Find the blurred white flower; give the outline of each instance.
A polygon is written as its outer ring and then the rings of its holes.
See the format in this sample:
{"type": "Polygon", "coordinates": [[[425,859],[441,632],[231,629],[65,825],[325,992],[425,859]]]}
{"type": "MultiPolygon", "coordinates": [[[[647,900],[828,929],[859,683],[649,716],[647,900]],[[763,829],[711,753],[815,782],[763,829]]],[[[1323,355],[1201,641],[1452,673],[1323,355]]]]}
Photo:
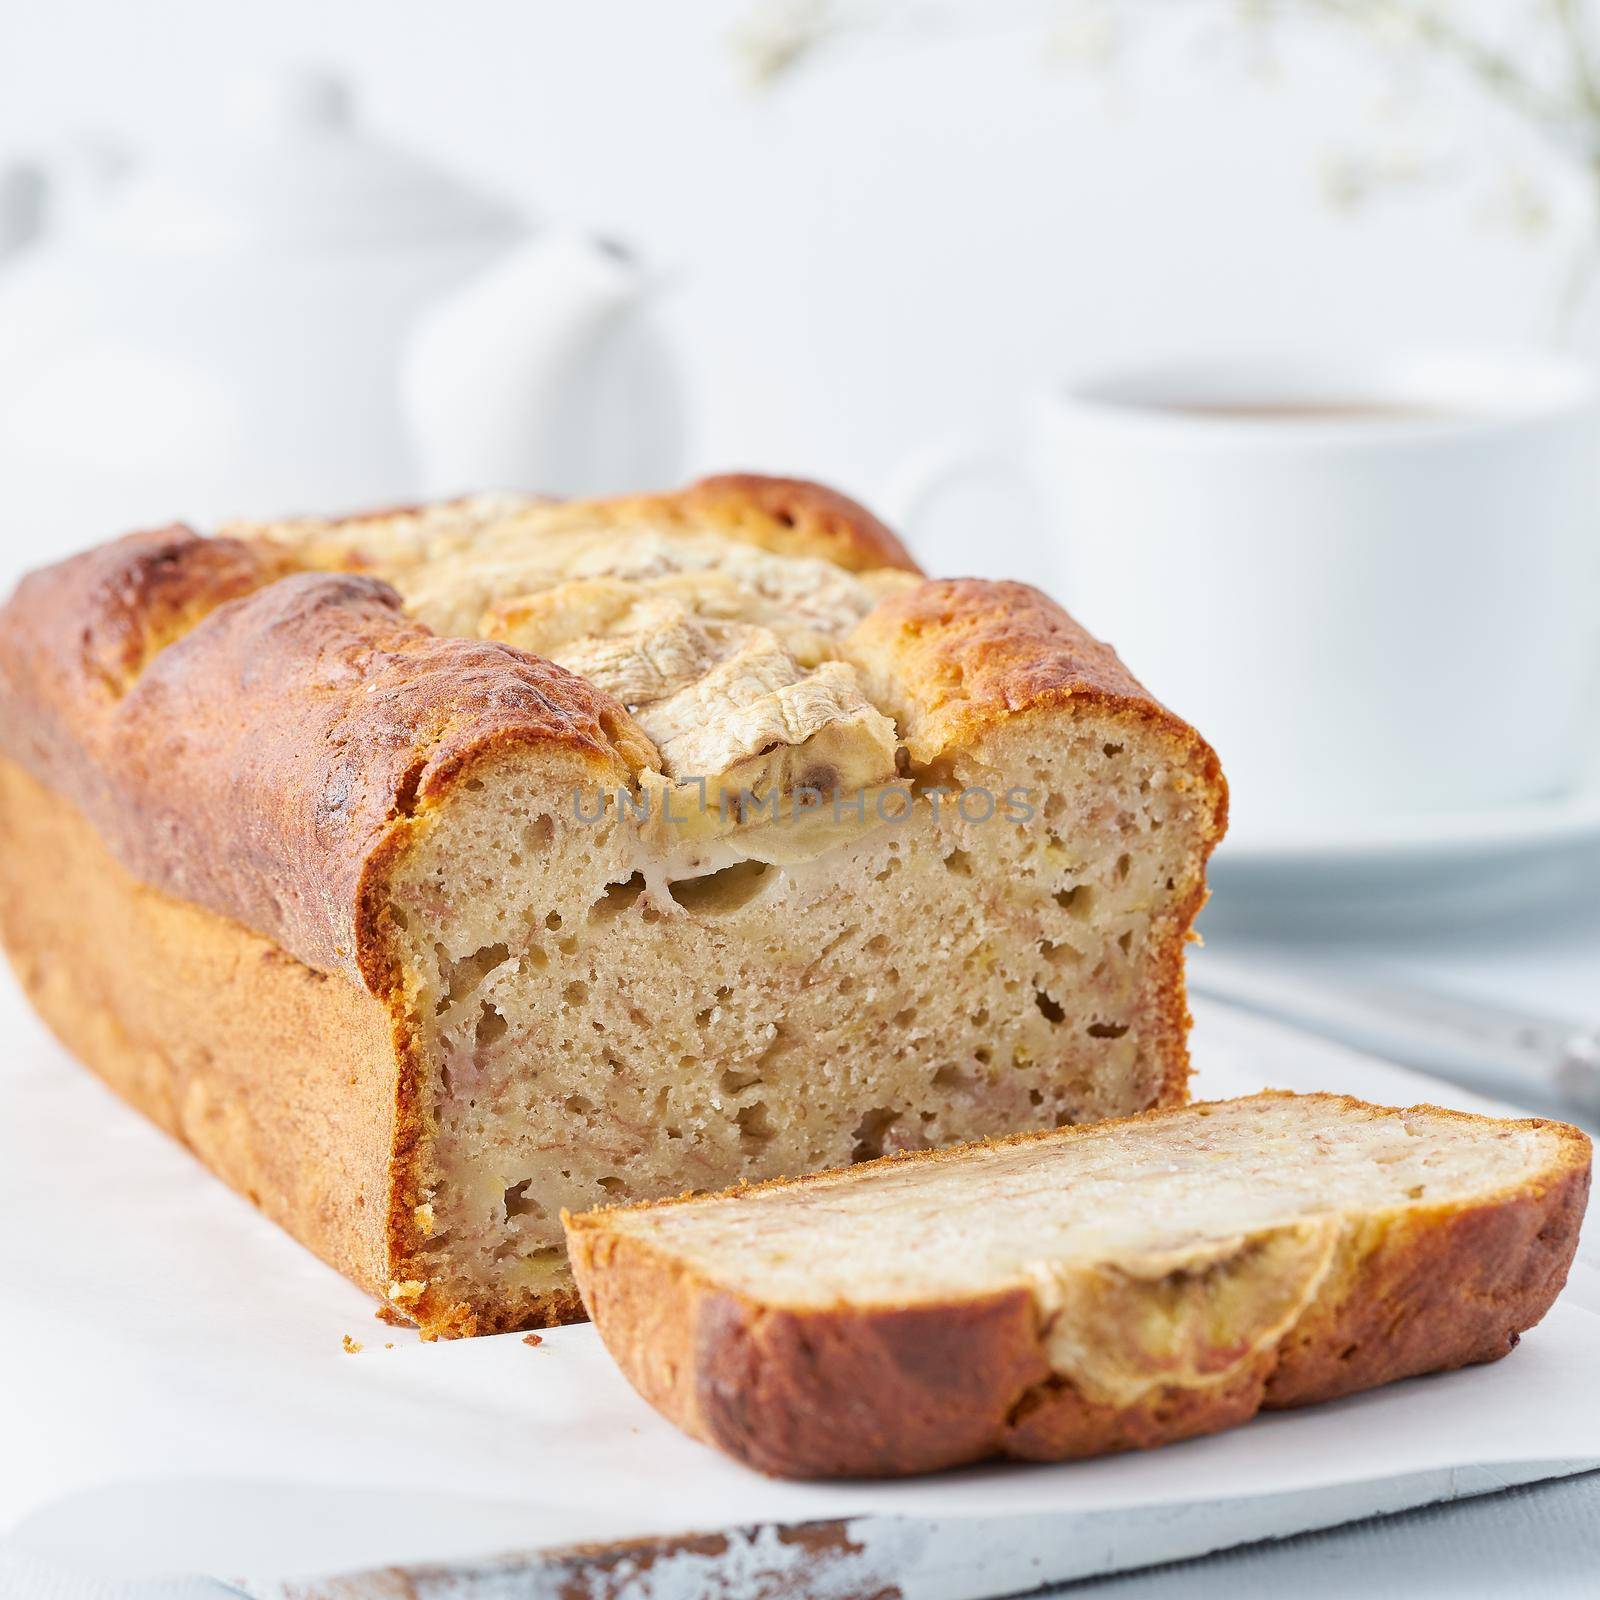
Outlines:
{"type": "MultiPolygon", "coordinates": [[[[1588,195],[1589,233],[1570,275],[1580,287],[1563,298],[1574,305],[1600,265],[1600,0],[1541,0],[1469,4],[1464,0],[1036,0],[1002,5],[999,0],[765,0],[753,7],[741,50],[753,77],[770,82],[862,37],[892,38],[902,46],[955,34],[1038,28],[1054,60],[1108,71],[1129,54],[1133,35],[1156,25],[1201,20],[1225,26],[1247,47],[1254,77],[1277,77],[1277,45],[1292,33],[1344,34],[1356,47],[1371,53],[1382,75],[1367,113],[1386,125],[1418,121],[1446,79],[1475,93],[1487,115],[1459,158],[1397,144],[1376,151],[1338,150],[1323,158],[1317,178],[1324,198],[1338,210],[1357,210],[1382,191],[1457,178],[1494,163],[1493,146],[1533,135],[1566,164],[1588,195]]],[[[1478,199],[1481,219],[1526,236],[1547,230],[1552,210],[1542,190],[1520,167],[1511,163],[1478,199]]]]}
{"type": "Polygon", "coordinates": [[[1405,50],[1419,46],[1442,25],[1442,18],[1435,7],[1388,3],[1384,0],[1369,0],[1364,4],[1324,7],[1312,1],[1311,10],[1338,9],[1350,14],[1358,24],[1369,31],[1375,43],[1393,50],[1405,50]]]}
{"type": "Polygon", "coordinates": [[[1524,237],[1535,237],[1547,232],[1552,222],[1552,208],[1548,194],[1530,173],[1518,166],[1508,164],[1497,176],[1477,207],[1477,216],[1487,226],[1524,237]]]}
{"type": "Polygon", "coordinates": [[[1395,147],[1387,150],[1340,150],[1327,153],[1319,164],[1319,184],[1324,200],[1336,209],[1354,212],[1379,192],[1436,182],[1449,172],[1449,162],[1410,148],[1395,147]]]}
{"type": "Polygon", "coordinates": [[[1073,0],[1060,8],[1065,13],[1051,24],[1046,47],[1050,59],[1078,69],[1105,69],[1115,64],[1124,45],[1126,14],[1111,0],[1073,0]]]}
{"type": "Polygon", "coordinates": [[[789,73],[829,37],[844,31],[848,25],[830,0],[770,0],[754,8],[731,30],[730,41],[736,59],[751,84],[764,86],[789,73]]]}
{"type": "Polygon", "coordinates": [[[1370,186],[1365,166],[1361,159],[1347,152],[1333,151],[1321,157],[1318,169],[1319,188],[1325,202],[1336,211],[1353,212],[1362,206],[1368,197],[1370,186]]]}

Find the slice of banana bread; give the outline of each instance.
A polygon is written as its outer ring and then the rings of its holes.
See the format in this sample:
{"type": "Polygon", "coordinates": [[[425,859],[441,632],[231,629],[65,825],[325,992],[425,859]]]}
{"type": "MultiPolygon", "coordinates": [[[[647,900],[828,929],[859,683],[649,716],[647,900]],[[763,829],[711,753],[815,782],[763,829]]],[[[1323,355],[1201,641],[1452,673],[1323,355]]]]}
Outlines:
{"type": "Polygon", "coordinates": [[[1410,1375],[1498,1359],[1546,1312],[1567,1277],[1589,1185],[1589,1139],[1562,1123],[1499,1120],[1423,1107],[1393,1111],[1330,1095],[1265,1095],[1155,1112],[1123,1121],[878,1162],[846,1172],[564,1219],[579,1285],[602,1338],[637,1390],[686,1431],[767,1473],[804,1477],[910,1474],[1000,1455],[1054,1460],[1166,1443],[1242,1423],[1259,1410],[1327,1399],[1410,1375]]]}
{"type": "Polygon", "coordinates": [[[671,495],[575,504],[501,495],[373,516],[131,536],[29,577],[0,617],[0,932],[37,1006],[77,1054],[300,1238],[432,1334],[499,1330],[581,1315],[562,1243],[560,1211],[823,1168],[899,1150],[1115,1115],[1183,1098],[1186,1067],[1182,956],[1227,802],[1213,752],[1042,594],[1018,584],[922,579],[890,532],[854,503],[811,484],[725,477],[671,495]]]}

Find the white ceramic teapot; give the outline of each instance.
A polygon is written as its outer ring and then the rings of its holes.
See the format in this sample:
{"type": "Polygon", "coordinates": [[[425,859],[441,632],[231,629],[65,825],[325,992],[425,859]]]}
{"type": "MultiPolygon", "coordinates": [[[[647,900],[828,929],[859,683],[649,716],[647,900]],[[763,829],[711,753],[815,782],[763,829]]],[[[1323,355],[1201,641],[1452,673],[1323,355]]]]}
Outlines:
{"type": "Polygon", "coordinates": [[[144,171],[102,151],[64,171],[0,173],[0,562],[10,573],[90,539],[153,522],[344,508],[496,486],[575,494],[660,486],[682,471],[683,409],[676,368],[651,318],[651,281],[620,247],[561,229],[531,230],[511,211],[355,127],[342,82],[302,72],[253,85],[236,95],[229,127],[199,133],[180,171],[144,171]]]}

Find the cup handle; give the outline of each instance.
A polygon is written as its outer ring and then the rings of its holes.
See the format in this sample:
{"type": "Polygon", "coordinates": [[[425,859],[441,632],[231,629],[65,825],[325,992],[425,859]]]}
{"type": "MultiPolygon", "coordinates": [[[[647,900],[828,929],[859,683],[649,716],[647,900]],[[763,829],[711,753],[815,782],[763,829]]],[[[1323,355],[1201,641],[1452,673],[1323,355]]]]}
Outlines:
{"type": "MultiPolygon", "coordinates": [[[[887,521],[903,534],[919,559],[935,573],[971,574],[975,551],[969,538],[958,548],[952,535],[937,536],[928,529],[928,513],[953,486],[968,480],[1006,483],[1038,507],[1039,497],[1034,481],[1015,448],[1006,442],[960,433],[926,444],[901,461],[878,496],[887,521]]],[[[1038,567],[1040,540],[1029,536],[1024,518],[1017,522],[983,529],[979,575],[1015,575],[1038,567]]]]}

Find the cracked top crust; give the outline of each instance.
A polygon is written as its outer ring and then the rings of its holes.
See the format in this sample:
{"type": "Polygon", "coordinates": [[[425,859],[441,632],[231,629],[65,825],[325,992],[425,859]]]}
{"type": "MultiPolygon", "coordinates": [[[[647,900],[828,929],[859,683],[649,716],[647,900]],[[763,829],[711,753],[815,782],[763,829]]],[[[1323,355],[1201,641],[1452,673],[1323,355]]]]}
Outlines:
{"type": "Polygon", "coordinates": [[[573,502],[515,493],[485,493],[435,505],[400,507],[333,518],[312,517],[267,523],[239,523],[223,532],[246,531],[249,535],[280,534],[310,542],[320,554],[312,564],[363,567],[367,550],[387,564],[398,547],[409,551],[418,562],[461,550],[480,533],[536,512],[551,516],[554,524],[710,531],[778,555],[814,558],[851,572],[897,569],[916,574],[920,570],[900,540],[864,507],[829,488],[808,481],[747,474],[710,475],[678,492],[573,502]]]}
{"type": "Polygon", "coordinates": [[[0,748],[80,807],[135,876],[262,932],[308,964],[386,987],[377,931],[386,868],[430,809],[477,763],[514,748],[541,748],[608,786],[661,776],[760,790],[818,781],[856,789],[893,778],[901,743],[920,761],[1021,710],[1080,696],[1162,722],[1216,767],[1199,737],[1150,699],[1114,657],[1040,594],[1021,585],[920,581],[901,543],[869,513],[831,490],[791,480],[725,475],[672,494],[567,503],[502,494],[367,516],[237,526],[212,539],[179,526],[125,537],[28,576],[0,613],[0,748]]]}
{"type": "Polygon", "coordinates": [[[930,580],[890,595],[850,634],[845,652],[859,670],[871,698],[896,720],[912,760],[924,764],[1009,716],[1085,697],[1123,708],[1137,716],[1162,723],[1207,756],[1213,777],[1221,779],[1215,760],[1196,732],[1153,700],[1107,645],[1095,639],[1046,595],[1024,583],[956,578],[930,580]]]}
{"type": "Polygon", "coordinates": [[[214,542],[180,529],[120,541],[28,578],[0,617],[0,719],[7,751],[86,812],[118,857],[143,881],[242,922],[314,965],[382,984],[364,913],[375,870],[400,842],[411,819],[477,759],[511,746],[564,746],[613,781],[626,781],[654,752],[617,704],[554,664],[498,644],[438,637],[406,616],[392,588],[359,574],[281,573],[278,556],[240,546],[220,556],[214,542]],[[103,661],[137,661],[177,609],[196,619],[188,631],[155,649],[138,675],[108,679],[103,661]],[[173,602],[130,616],[125,598],[153,592],[173,602]],[[81,619],[76,627],[59,627],[63,612],[81,619]]]}

